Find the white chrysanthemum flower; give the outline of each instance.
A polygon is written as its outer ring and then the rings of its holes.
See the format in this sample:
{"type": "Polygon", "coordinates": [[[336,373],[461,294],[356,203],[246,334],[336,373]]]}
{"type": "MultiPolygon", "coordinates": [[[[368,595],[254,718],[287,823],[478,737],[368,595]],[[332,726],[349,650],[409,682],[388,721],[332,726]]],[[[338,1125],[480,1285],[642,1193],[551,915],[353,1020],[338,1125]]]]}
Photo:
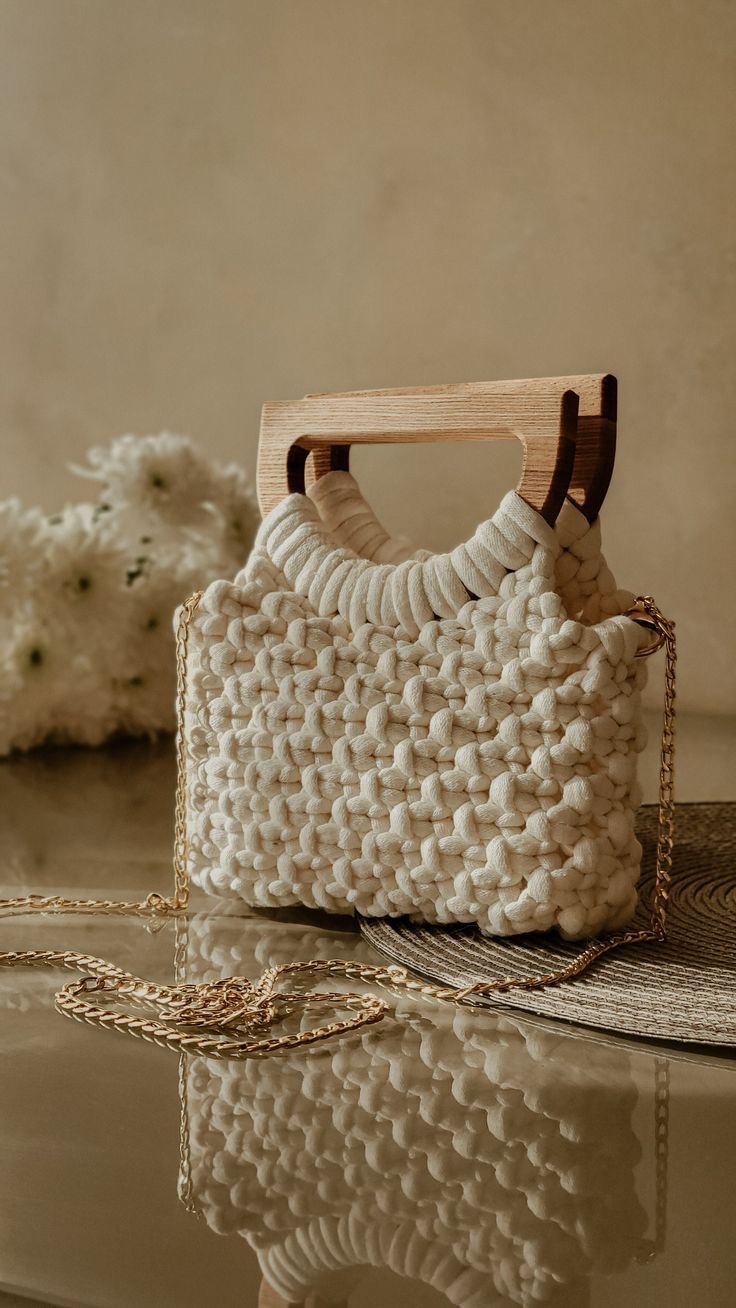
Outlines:
{"type": "Polygon", "coordinates": [[[25,670],[17,666],[14,656],[14,651],[9,641],[5,641],[0,646],[0,666],[2,673],[0,680],[0,757],[9,753],[14,749],[27,747],[20,742],[19,718],[21,714],[26,718],[30,710],[37,721],[35,705],[31,705],[26,684],[25,670]],[[24,706],[24,695],[26,702],[24,706]]]}
{"type": "Polygon", "coordinates": [[[0,647],[0,663],[2,670],[0,681],[0,753],[6,753],[15,748],[26,749],[41,742],[52,731],[58,707],[69,688],[67,661],[63,650],[55,640],[53,631],[44,617],[35,612],[31,604],[24,604],[13,614],[13,620],[3,622],[3,638],[0,647]]]}
{"type": "Polygon", "coordinates": [[[0,503],[0,602],[6,604],[13,595],[26,590],[34,575],[43,570],[47,548],[48,530],[48,520],[39,509],[25,509],[17,498],[0,503]]]}
{"type": "Polygon", "coordinates": [[[169,433],[140,437],[126,435],[114,440],[107,446],[94,447],[87,455],[90,468],[74,467],[75,472],[101,482],[101,501],[114,509],[119,507],[134,508],[142,513],[155,515],[173,524],[196,520],[202,516],[202,504],[212,498],[212,466],[197,450],[189,438],[169,433]]]}
{"type": "Polygon", "coordinates": [[[99,649],[94,648],[76,651],[68,665],[68,678],[73,691],[66,699],[63,709],[57,709],[54,739],[58,741],[73,742],[90,746],[99,745],[118,730],[119,719],[114,680],[111,675],[108,662],[100,656],[99,649]]]}
{"type": "Polygon", "coordinates": [[[15,500],[0,509],[0,755],[48,740],[96,745],[114,733],[149,734],[174,728],[175,670],[173,615],[185,598],[217,577],[234,577],[248,553],[257,527],[257,509],[244,474],[234,466],[222,466],[203,459],[188,439],[167,434],[139,439],[127,436],[90,452],[88,467],[77,471],[102,483],[99,503],[71,506],[48,518],[38,510],[26,510],[15,500]]]}
{"type": "Polygon", "coordinates": [[[82,641],[90,623],[109,628],[118,625],[120,606],[125,603],[126,578],[142,566],[137,554],[131,552],[114,532],[103,526],[92,504],[70,505],[51,520],[48,556],[39,602],[51,603],[66,630],[79,629],[82,641]]]}
{"type": "Polygon", "coordinates": [[[235,464],[216,466],[215,471],[212,502],[215,509],[223,515],[223,547],[234,562],[236,571],[242,566],[250,552],[260,521],[260,515],[256,499],[251,489],[244,471],[235,464]]]}
{"type": "MultiPolygon", "coordinates": [[[[120,730],[132,736],[174,730],[175,724],[176,665],[173,616],[177,608],[196,587],[184,572],[181,558],[167,566],[157,566],[137,579],[131,588],[131,607],[125,647],[128,655],[125,671],[115,676],[115,699],[120,730]]],[[[213,572],[209,569],[205,575],[212,576],[213,572]]]]}
{"type": "Polygon", "coordinates": [[[175,568],[157,567],[137,580],[131,588],[130,613],[126,636],[126,648],[128,652],[127,671],[135,689],[152,681],[160,683],[167,674],[174,672],[174,641],[172,631],[173,615],[181,603],[197,588],[188,576],[180,576],[175,568]]]}
{"type": "Polygon", "coordinates": [[[176,678],[172,657],[167,664],[160,667],[156,673],[138,674],[124,682],[118,683],[115,688],[115,700],[117,727],[121,733],[134,736],[146,735],[152,736],[160,732],[172,732],[176,726],[175,703],[176,678]]]}
{"type": "Polygon", "coordinates": [[[0,659],[4,672],[0,694],[0,754],[16,749],[28,749],[46,740],[97,745],[117,728],[113,683],[98,643],[88,643],[87,633],[81,628],[82,645],[72,645],[55,620],[53,612],[42,611],[28,603],[16,615],[16,622],[8,631],[0,649],[0,659]]]}
{"type": "MultiPolygon", "coordinates": [[[[133,607],[131,624],[135,632],[136,640],[141,647],[145,644],[150,648],[157,647],[162,636],[168,637],[171,625],[171,616],[182,597],[182,587],[176,576],[162,569],[157,569],[136,582],[132,590],[133,607]]],[[[146,656],[148,662],[151,656],[146,656]]]]}

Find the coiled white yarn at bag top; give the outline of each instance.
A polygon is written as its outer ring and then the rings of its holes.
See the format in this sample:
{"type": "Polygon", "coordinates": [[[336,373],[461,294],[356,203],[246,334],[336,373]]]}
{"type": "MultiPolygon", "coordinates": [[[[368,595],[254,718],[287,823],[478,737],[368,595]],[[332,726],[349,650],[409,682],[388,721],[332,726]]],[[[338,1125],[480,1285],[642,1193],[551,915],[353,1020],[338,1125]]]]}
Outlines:
{"type": "Polygon", "coordinates": [[[490,935],[557,929],[567,938],[580,938],[627,923],[635,909],[641,850],[633,829],[639,798],[635,762],[644,742],[639,703],[645,670],[635,655],[648,637],[624,612],[632,596],[617,589],[600,551],[600,528],[567,505],[555,531],[515,493],[507,494],[494,516],[451,554],[433,555],[390,540],[373,517],[349,473],[335,472],[318,481],[310,496],[290,495],[264,519],[248,564],[234,581],[216,581],[205,590],[191,624],[187,702],[188,810],[193,881],[211,893],[270,908],[296,904],[377,916],[408,914],[432,923],[473,922],[490,935]]]}

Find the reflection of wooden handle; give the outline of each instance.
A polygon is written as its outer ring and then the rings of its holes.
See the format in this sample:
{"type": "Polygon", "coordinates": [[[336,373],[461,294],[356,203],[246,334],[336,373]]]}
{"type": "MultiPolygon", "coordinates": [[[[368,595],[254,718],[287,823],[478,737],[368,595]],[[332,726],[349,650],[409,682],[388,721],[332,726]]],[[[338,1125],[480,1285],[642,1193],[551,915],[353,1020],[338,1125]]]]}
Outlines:
{"type": "MultiPolygon", "coordinates": [[[[537,393],[550,390],[561,395],[568,388],[579,396],[576,448],[574,466],[567,494],[591,522],[597,517],[611,481],[616,453],[617,381],[612,374],[589,374],[552,378],[541,378],[489,383],[465,383],[415,388],[401,388],[340,393],[345,396],[413,395],[472,393],[492,391],[496,393],[537,393]]],[[[336,467],[348,468],[348,447],[326,447],[313,451],[310,463],[313,476],[318,477],[336,467]]]]}
{"type": "MultiPolygon", "coordinates": [[[[517,492],[551,523],[555,521],[570,482],[574,463],[578,394],[555,378],[552,383],[493,383],[400,392],[311,396],[299,401],[267,403],[262,410],[257,479],[259,503],[264,515],[290,492],[304,490],[304,469],[309,450],[373,443],[406,443],[519,437],[524,447],[524,464],[517,492]]],[[[322,454],[318,466],[347,466],[345,460],[326,460],[322,454]]]]}

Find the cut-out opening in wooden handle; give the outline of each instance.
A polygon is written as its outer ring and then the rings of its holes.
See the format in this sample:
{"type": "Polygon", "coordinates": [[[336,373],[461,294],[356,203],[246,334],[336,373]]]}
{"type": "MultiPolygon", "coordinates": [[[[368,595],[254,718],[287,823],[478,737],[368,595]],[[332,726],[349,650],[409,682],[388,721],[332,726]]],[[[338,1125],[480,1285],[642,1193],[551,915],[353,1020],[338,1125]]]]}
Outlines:
{"type": "MultiPolygon", "coordinates": [[[[592,523],[598,515],[611,482],[615,460],[617,415],[617,380],[611,373],[601,373],[493,382],[458,383],[409,388],[395,388],[334,393],[332,397],[404,395],[499,393],[536,393],[547,391],[561,395],[567,389],[574,391],[579,397],[575,458],[567,496],[592,523]]],[[[313,480],[336,468],[349,469],[349,446],[322,446],[312,451],[307,472],[308,480],[313,480]]],[[[327,398],[316,394],[305,397],[310,399],[327,398]]]]}
{"type": "Polygon", "coordinates": [[[360,393],[312,396],[296,401],[266,403],[262,411],[257,480],[259,503],[264,516],[289,493],[305,491],[305,464],[311,450],[318,450],[318,473],[336,467],[347,467],[347,450],[351,445],[519,438],[525,450],[518,493],[550,523],[554,523],[566,495],[573,472],[579,397],[571,388],[521,383],[490,383],[464,387],[368,394],[360,393]],[[345,449],[344,456],[335,455],[337,449],[345,449]]]}

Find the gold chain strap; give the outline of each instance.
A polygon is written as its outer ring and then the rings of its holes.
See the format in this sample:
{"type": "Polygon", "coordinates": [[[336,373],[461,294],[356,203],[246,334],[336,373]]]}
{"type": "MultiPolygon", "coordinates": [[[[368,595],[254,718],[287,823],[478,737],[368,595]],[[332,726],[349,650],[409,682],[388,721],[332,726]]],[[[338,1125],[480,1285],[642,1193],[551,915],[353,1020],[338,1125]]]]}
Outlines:
{"type": "MultiPolygon", "coordinates": [[[[59,912],[125,914],[169,913],[187,909],[189,896],[186,821],[185,752],[184,730],[188,639],[191,620],[201,597],[201,592],[197,592],[188,599],[182,607],[177,627],[176,650],[177,684],[176,702],[177,732],[176,741],[177,777],[173,866],[174,872],[174,895],[166,897],[154,891],[142,901],[125,901],[67,898],[60,896],[45,896],[33,894],[0,900],[0,913],[21,913],[32,910],[59,912]]],[[[0,953],[0,963],[9,964],[24,961],[42,961],[43,951],[33,951],[33,960],[29,954],[0,953]]],[[[69,958],[83,958],[70,952],[69,958]]],[[[60,965],[58,960],[50,965],[60,965]]],[[[75,966],[70,962],[64,966],[75,966]]]]}
{"type": "MultiPolygon", "coordinates": [[[[228,977],[216,982],[164,985],[144,981],[106,961],[72,951],[41,950],[0,952],[0,965],[35,964],[69,968],[87,973],[81,979],[67,984],[56,995],[56,1008],[74,1019],[123,1031],[139,1038],[183,1052],[230,1057],[261,1056],[351,1032],[383,1019],[390,1005],[377,995],[277,989],[283,977],[340,977],[415,992],[437,1000],[459,1003],[512,988],[535,989],[580,976],[597,958],[624,944],[664,939],[672,866],[674,818],[673,787],[676,649],[674,624],[664,618],[651,596],[640,597],[627,615],[656,633],[656,642],[639,652],[643,657],[666,646],[664,714],[661,754],[655,885],[649,926],[593,941],[563,968],[529,978],[506,977],[457,988],[442,986],[410,976],[403,966],[370,965],[346,960],[310,960],[271,967],[254,983],[243,977],[228,977]],[[347,1009],[351,1016],[309,1030],[275,1036],[264,1034],[297,1008],[311,1011],[326,1007],[347,1009]],[[98,1005],[95,997],[105,994],[154,1010],[159,1016],[132,1015],[98,1005]]],[[[186,690],[189,629],[202,593],[195,593],[181,608],[177,634],[177,784],[175,808],[174,896],[151,894],[142,902],[78,899],[32,895],[0,901],[0,911],[21,912],[32,910],[150,914],[181,914],[187,909],[189,896],[186,808],[186,690]]]]}

